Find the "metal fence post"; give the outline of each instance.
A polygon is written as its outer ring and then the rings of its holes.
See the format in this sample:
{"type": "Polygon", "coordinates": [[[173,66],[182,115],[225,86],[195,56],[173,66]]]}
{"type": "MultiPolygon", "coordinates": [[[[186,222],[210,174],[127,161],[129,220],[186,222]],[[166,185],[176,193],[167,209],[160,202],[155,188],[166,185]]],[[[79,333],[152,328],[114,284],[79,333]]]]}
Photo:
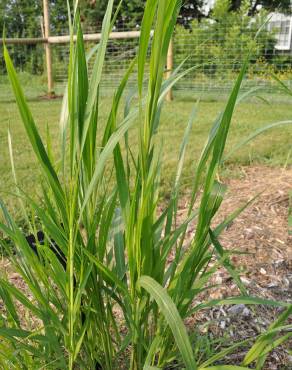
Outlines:
{"type": "MultiPolygon", "coordinates": [[[[50,96],[54,95],[54,86],[53,77],[52,62],[51,47],[48,41],[45,44],[46,64],[47,74],[48,94],[50,96]]],[[[47,40],[48,39],[50,35],[50,22],[49,9],[49,5],[48,0],[43,0],[44,25],[44,36],[47,40]]]]}

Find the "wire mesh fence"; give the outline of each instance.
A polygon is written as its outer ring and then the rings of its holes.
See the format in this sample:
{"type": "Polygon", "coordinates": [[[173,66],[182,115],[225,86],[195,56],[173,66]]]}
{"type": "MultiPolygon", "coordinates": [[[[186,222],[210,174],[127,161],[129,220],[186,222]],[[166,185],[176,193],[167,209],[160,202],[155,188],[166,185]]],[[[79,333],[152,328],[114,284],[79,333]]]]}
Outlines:
{"type": "MultiPolygon", "coordinates": [[[[249,68],[244,84],[245,88],[256,86],[263,86],[269,93],[273,88],[273,74],[290,84],[292,80],[292,56],[290,50],[277,50],[277,38],[274,31],[270,26],[255,40],[256,27],[237,26],[231,25],[228,29],[228,24],[220,28],[210,21],[204,23],[194,22],[191,29],[186,29],[181,26],[177,26],[173,41],[173,65],[175,69],[183,62],[183,69],[195,68],[174,87],[179,91],[222,92],[229,90],[249,50],[252,50],[249,68]]],[[[26,94],[30,99],[47,94],[46,79],[45,50],[43,44],[30,44],[26,45],[8,45],[13,62],[17,69],[26,94]]],[[[129,37],[117,39],[110,39],[107,50],[105,68],[103,72],[102,85],[104,89],[110,91],[115,88],[128,67],[130,62],[135,56],[137,51],[139,40],[137,36],[129,37]]],[[[61,44],[51,45],[53,59],[52,64],[55,94],[62,94],[66,80],[69,54],[69,44],[61,44]]],[[[0,54],[0,101],[12,98],[10,92],[1,49],[0,54]]],[[[84,33],[91,34],[100,31],[93,28],[85,29],[84,33]]],[[[94,46],[95,42],[87,41],[86,46],[88,51],[94,46]]],[[[130,85],[136,81],[136,74],[134,70],[130,80],[130,85]]],[[[89,64],[89,72],[92,68],[92,60],[89,64]]],[[[119,29],[114,31],[125,31],[125,29],[119,29]]],[[[59,33],[66,34],[65,30],[59,33]]]]}
{"type": "MultiPolygon", "coordinates": [[[[47,85],[45,50],[43,44],[20,44],[7,45],[11,58],[17,70],[26,94],[30,99],[47,93],[47,85]]],[[[110,91],[115,88],[129,66],[130,63],[136,55],[139,42],[138,35],[127,35],[126,29],[120,29],[115,32],[125,33],[125,37],[114,39],[109,39],[107,49],[105,66],[103,71],[102,84],[103,88],[110,91]]],[[[69,54],[69,43],[51,44],[52,58],[52,65],[54,85],[54,92],[58,95],[62,93],[64,89],[67,77],[69,54]]],[[[9,82],[6,74],[3,56],[3,51],[1,47],[0,52],[0,100],[11,98],[11,92],[9,88],[9,82]]],[[[96,45],[97,41],[85,41],[85,47],[88,52],[96,45]]],[[[85,30],[83,34],[92,35],[101,31],[91,28],[85,30]]],[[[136,80],[136,70],[134,70],[129,81],[129,85],[133,85],[136,80]]],[[[94,58],[91,58],[88,64],[89,73],[91,73],[93,66],[94,58]]],[[[59,34],[64,35],[68,34],[64,31],[59,34]]]]}
{"type": "MultiPolygon", "coordinates": [[[[102,83],[104,87],[111,89],[115,88],[129,66],[130,61],[136,56],[139,40],[137,37],[130,38],[118,39],[119,40],[110,39],[108,43],[105,67],[103,73],[102,83]]],[[[54,45],[52,49],[53,51],[53,62],[54,80],[57,85],[62,85],[66,81],[68,60],[69,56],[69,48],[68,44],[54,45]]],[[[88,52],[94,47],[95,43],[93,42],[86,42],[85,46],[88,52]]],[[[91,73],[93,66],[94,58],[91,58],[88,64],[89,73],[91,73]]],[[[131,76],[131,82],[134,78],[134,75],[131,76]]]]}
{"type": "MultiPolygon", "coordinates": [[[[224,99],[235,79],[249,50],[252,50],[248,72],[243,85],[244,89],[256,86],[262,86],[267,94],[273,93],[273,101],[275,97],[273,74],[289,84],[292,79],[292,57],[290,49],[285,47],[287,43],[287,36],[275,37],[275,30],[279,32],[279,24],[275,24],[275,29],[268,27],[254,43],[254,39],[257,27],[251,28],[243,24],[234,26],[226,24],[224,28],[219,28],[213,23],[209,21],[198,23],[194,22],[190,30],[177,25],[173,39],[173,65],[174,69],[183,63],[183,70],[195,67],[175,87],[175,94],[182,94],[184,98],[188,93],[214,99],[224,99]],[[279,42],[284,43],[284,48],[279,47],[279,42]]],[[[14,64],[17,69],[26,96],[30,99],[38,99],[48,93],[46,70],[45,45],[40,43],[7,45],[14,64]]],[[[109,40],[106,56],[106,62],[102,78],[102,93],[111,94],[123,76],[131,61],[137,53],[139,38],[135,36],[109,40]]],[[[5,69],[1,45],[0,47],[0,121],[3,128],[17,120],[18,114],[13,104],[4,104],[14,100],[5,69]]],[[[52,55],[52,65],[54,84],[54,90],[57,96],[63,94],[66,82],[69,54],[69,43],[51,45],[52,55]]],[[[50,120],[58,122],[57,109],[51,109],[59,101],[41,104],[41,111],[36,110],[39,103],[31,103],[39,121],[43,118],[48,116],[50,120]]],[[[25,164],[19,170],[19,178],[22,184],[30,184],[30,178],[31,174],[27,175],[27,167],[26,160],[19,160],[25,164]]],[[[0,142],[3,146],[7,147],[7,135],[4,129],[0,136],[0,142]]],[[[22,155],[25,159],[27,149],[22,143],[16,155],[22,155]]],[[[3,162],[10,164],[8,150],[2,150],[3,162]]],[[[130,86],[135,84],[138,70],[134,70],[129,81],[130,86]]],[[[93,35],[101,30],[94,28],[86,29],[83,33],[93,35]]],[[[88,40],[84,45],[89,52],[96,43],[88,40]]],[[[3,181],[9,183],[10,175],[10,168],[7,164],[7,170],[3,181]]],[[[283,32],[289,34],[290,30],[285,22],[283,32]]],[[[58,35],[67,35],[67,29],[58,31],[58,35]]],[[[125,27],[114,31],[122,32],[129,31],[125,27]]],[[[279,95],[278,99],[286,102],[284,95],[279,95]]],[[[31,161],[28,165],[34,171],[34,165],[31,161]]],[[[89,71],[92,71],[92,59],[89,64],[89,71]]],[[[18,132],[17,137],[21,138],[22,133],[18,132]]],[[[103,104],[102,109],[107,109],[103,104]]]]}

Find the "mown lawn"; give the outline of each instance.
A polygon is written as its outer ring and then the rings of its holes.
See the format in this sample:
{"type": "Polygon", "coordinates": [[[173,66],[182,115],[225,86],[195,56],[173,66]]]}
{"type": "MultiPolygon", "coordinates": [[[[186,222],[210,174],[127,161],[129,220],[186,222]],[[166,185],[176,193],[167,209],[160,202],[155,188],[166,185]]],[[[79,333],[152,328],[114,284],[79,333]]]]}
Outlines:
{"type": "MultiPolygon", "coordinates": [[[[37,194],[38,184],[38,173],[34,156],[30,148],[15,105],[14,101],[0,102],[0,166],[1,170],[0,183],[0,195],[11,209],[17,210],[18,207],[15,198],[10,194],[14,192],[7,141],[7,129],[10,125],[13,142],[15,165],[20,186],[34,196],[37,194]]],[[[164,147],[164,157],[162,175],[163,188],[166,193],[170,187],[175,171],[179,147],[191,111],[196,103],[196,97],[180,95],[172,103],[166,103],[162,116],[162,123],[158,138],[164,147]]],[[[292,125],[274,129],[258,138],[243,149],[234,154],[228,162],[228,174],[231,167],[231,173],[236,173],[235,164],[245,165],[255,163],[262,163],[274,166],[288,166],[292,164],[292,125]]],[[[272,122],[292,119],[292,104],[286,100],[268,104],[262,101],[254,99],[240,104],[236,109],[227,146],[227,152],[238,142],[259,127],[272,122]]],[[[186,189],[192,181],[192,168],[196,165],[196,161],[205,142],[210,128],[216,117],[224,107],[224,99],[216,100],[201,100],[198,106],[197,117],[194,123],[187,154],[183,181],[186,189]]],[[[37,100],[29,102],[32,112],[44,138],[45,138],[48,125],[52,138],[52,142],[57,150],[58,142],[58,123],[61,100],[37,100]]],[[[100,124],[104,123],[106,116],[109,97],[105,97],[100,112],[100,124]]],[[[132,130],[131,144],[134,151],[137,141],[137,133],[132,130]]]]}

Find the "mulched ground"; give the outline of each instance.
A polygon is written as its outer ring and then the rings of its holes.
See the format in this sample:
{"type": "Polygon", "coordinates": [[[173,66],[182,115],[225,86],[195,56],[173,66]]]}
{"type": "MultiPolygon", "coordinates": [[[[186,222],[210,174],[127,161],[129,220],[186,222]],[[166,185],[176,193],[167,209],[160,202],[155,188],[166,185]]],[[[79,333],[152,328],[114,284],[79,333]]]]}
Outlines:
{"type": "MultiPolygon", "coordinates": [[[[242,167],[240,178],[232,179],[226,182],[228,186],[228,192],[214,224],[223,219],[237,208],[241,206],[257,194],[261,193],[257,199],[228,227],[220,237],[220,241],[225,249],[248,253],[243,255],[236,255],[231,258],[233,263],[241,273],[242,280],[250,295],[275,300],[279,300],[292,303],[292,235],[289,235],[288,224],[289,200],[289,193],[292,189],[292,169],[280,169],[258,166],[258,167],[242,167]]],[[[206,333],[206,323],[211,322],[207,330],[212,336],[219,338],[227,335],[234,341],[253,338],[264,331],[279,315],[282,309],[260,306],[251,309],[241,305],[231,307],[225,306],[202,312],[187,322],[189,326],[200,324],[206,333]]],[[[231,281],[227,272],[223,268],[214,275],[212,283],[221,285],[221,287],[212,289],[208,294],[208,299],[216,299],[239,295],[238,287],[231,281]]],[[[265,369],[269,370],[292,369],[292,341],[284,346],[274,350],[267,362],[265,369]]],[[[233,355],[229,359],[229,364],[239,364],[244,356],[244,352],[233,355]]],[[[185,213],[183,205],[181,212],[185,213]]]]}
{"type": "MultiPolygon", "coordinates": [[[[292,189],[292,169],[283,169],[259,166],[255,167],[242,167],[239,178],[227,180],[228,192],[218,215],[214,221],[215,224],[257,194],[261,193],[257,199],[225,230],[220,239],[223,246],[229,250],[235,250],[248,253],[243,255],[236,255],[232,257],[232,261],[241,272],[242,280],[251,295],[270,299],[279,300],[292,303],[292,235],[289,236],[288,226],[289,193],[292,189]]],[[[264,331],[275,319],[280,313],[282,309],[259,306],[253,309],[242,305],[229,307],[225,306],[201,312],[187,321],[188,328],[200,327],[203,334],[207,332],[214,337],[219,338],[227,335],[231,341],[235,341],[247,338],[253,338],[264,331]]],[[[274,350],[268,360],[265,370],[292,370],[292,341],[274,350]]],[[[214,275],[212,283],[219,284],[221,288],[215,288],[208,292],[208,299],[214,299],[238,295],[238,289],[229,277],[228,273],[223,268],[214,275]]],[[[13,273],[9,267],[9,262],[3,258],[0,262],[0,269],[8,271],[11,281],[20,287],[22,283],[17,274],[13,273]]],[[[226,358],[224,363],[239,364],[245,353],[238,352],[226,358]]],[[[182,218],[185,212],[185,204],[180,204],[180,211],[182,218]]]]}

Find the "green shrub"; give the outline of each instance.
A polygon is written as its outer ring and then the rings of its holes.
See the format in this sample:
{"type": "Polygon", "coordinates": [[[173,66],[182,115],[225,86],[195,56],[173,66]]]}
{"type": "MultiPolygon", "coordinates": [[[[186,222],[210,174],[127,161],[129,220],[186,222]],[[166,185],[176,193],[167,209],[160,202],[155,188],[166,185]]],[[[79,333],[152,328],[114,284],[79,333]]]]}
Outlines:
{"type": "Polygon", "coordinates": [[[196,70],[196,74],[203,73],[207,76],[212,78],[227,79],[234,77],[234,73],[238,73],[241,67],[243,58],[248,50],[252,50],[251,63],[255,63],[258,58],[264,58],[268,61],[274,53],[275,38],[272,32],[264,29],[259,36],[255,38],[257,32],[267,14],[263,12],[252,19],[247,13],[248,9],[247,4],[243,3],[238,11],[229,11],[230,5],[230,0],[220,0],[215,3],[211,18],[191,21],[190,30],[178,25],[175,32],[175,59],[177,64],[181,63],[185,58],[189,58],[188,64],[193,65],[202,66],[196,70]]]}
{"type": "MultiPolygon", "coordinates": [[[[196,111],[191,114],[179,155],[176,175],[171,196],[161,213],[158,204],[160,187],[161,145],[156,139],[164,97],[169,87],[187,73],[176,70],[167,82],[163,80],[166,56],[181,1],[151,0],[146,1],[138,54],[129,67],[113,97],[112,104],[105,128],[99,125],[99,91],[108,37],[114,19],[111,15],[113,4],[110,0],[104,20],[101,40],[93,56],[95,61],[92,76],[88,78],[86,57],[78,14],[77,12],[70,32],[77,32],[77,43],[71,41],[67,90],[64,99],[60,123],[61,143],[59,156],[52,152],[49,131],[45,147],[36,127],[6,48],[4,54],[8,72],[25,129],[43,174],[43,199],[37,202],[17,189],[21,208],[32,232],[37,237],[36,218],[45,234],[44,243],[36,242],[37,254],[33,252],[22,232],[1,202],[4,223],[0,223],[0,230],[15,243],[16,253],[3,242],[14,270],[21,275],[25,289],[17,288],[5,277],[0,277],[0,292],[5,308],[0,317],[0,356],[5,368],[14,366],[18,368],[87,369],[115,369],[124,367],[134,370],[162,368],[172,364],[189,369],[214,369],[212,365],[242,344],[238,343],[204,361],[194,354],[183,320],[198,311],[215,305],[240,303],[280,305],[287,308],[267,334],[260,337],[244,359],[245,366],[254,361],[262,365],[276,335],[292,310],[291,306],[248,296],[218,239],[220,233],[242,209],[237,210],[219,225],[212,227],[212,220],[220,206],[226,189],[224,185],[216,180],[241,82],[247,66],[247,61],[239,74],[224,110],[213,125],[195,172],[186,217],[179,225],[177,218],[181,174],[188,137],[196,111]],[[208,281],[221,264],[227,269],[240,288],[243,295],[221,301],[208,301],[193,306],[194,299],[200,292],[208,290],[208,281]],[[137,104],[128,97],[123,116],[118,113],[128,79],[136,63],[138,67],[137,104]],[[136,130],[139,143],[137,156],[132,153],[128,135],[129,128],[136,130]],[[146,57],[152,27],[156,30],[152,41],[149,73],[145,71],[146,57]],[[189,227],[195,228],[195,236],[186,244],[186,235],[189,227]],[[146,76],[148,80],[146,95],[142,87],[146,76]],[[28,218],[26,204],[30,209],[35,218],[28,218]]],[[[231,368],[217,365],[216,370],[231,368]]],[[[12,149],[10,145],[11,160],[13,165],[12,149]]]]}

